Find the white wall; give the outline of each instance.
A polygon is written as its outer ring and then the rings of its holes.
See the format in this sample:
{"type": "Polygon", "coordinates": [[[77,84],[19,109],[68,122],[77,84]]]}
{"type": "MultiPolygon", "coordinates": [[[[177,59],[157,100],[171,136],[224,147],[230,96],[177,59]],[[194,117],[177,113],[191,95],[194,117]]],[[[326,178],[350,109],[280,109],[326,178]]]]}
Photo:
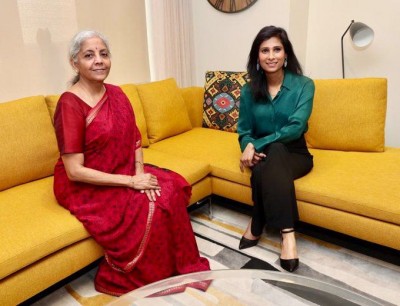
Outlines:
{"type": "Polygon", "coordinates": [[[0,56],[0,103],[28,96],[61,93],[67,88],[67,84],[74,74],[68,62],[67,53],[69,41],[78,30],[90,28],[103,32],[110,40],[112,55],[112,67],[108,82],[119,84],[131,82],[145,82],[150,80],[147,47],[145,9],[144,0],[119,0],[111,4],[105,0],[78,0],[74,1],[54,0],[1,0],[0,11],[0,35],[1,39],[0,56]]]}
{"type": "Polygon", "coordinates": [[[386,146],[400,146],[400,122],[399,118],[400,110],[399,98],[400,94],[400,75],[399,71],[400,63],[399,51],[400,45],[400,29],[399,25],[400,7],[400,1],[394,0],[322,0],[309,0],[310,4],[307,41],[307,53],[306,70],[312,78],[342,78],[340,39],[346,29],[352,20],[363,22],[373,28],[375,33],[374,41],[368,48],[361,50],[354,48],[351,43],[349,33],[344,38],[344,53],[346,78],[379,77],[388,78],[388,99],[386,123],[386,146]]]}
{"type": "Polygon", "coordinates": [[[194,40],[194,59],[196,63],[195,67],[196,73],[194,85],[204,86],[205,76],[205,71],[210,70],[245,71],[248,57],[252,42],[260,29],[265,26],[273,24],[281,26],[285,28],[289,28],[290,6],[290,0],[271,1],[269,0],[259,0],[252,6],[248,9],[242,12],[233,14],[228,14],[220,12],[215,9],[205,0],[192,0],[193,16],[194,40]]]}
{"type": "Polygon", "coordinates": [[[290,16],[289,20],[290,24],[287,30],[291,41],[294,48],[295,53],[302,66],[304,74],[307,74],[307,48],[308,26],[309,4],[309,0],[290,0],[290,16]]]}

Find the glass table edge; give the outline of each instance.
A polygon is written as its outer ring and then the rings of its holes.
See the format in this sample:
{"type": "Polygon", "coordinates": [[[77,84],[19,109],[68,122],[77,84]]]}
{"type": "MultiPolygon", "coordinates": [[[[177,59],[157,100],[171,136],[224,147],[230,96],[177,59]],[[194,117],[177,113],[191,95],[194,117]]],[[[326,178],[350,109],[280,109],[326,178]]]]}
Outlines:
{"type": "Polygon", "coordinates": [[[367,306],[376,306],[381,304],[367,297],[339,286],[318,280],[308,277],[284,272],[253,269],[242,269],[236,270],[223,269],[219,270],[214,270],[191,273],[177,276],[155,282],[134,290],[121,296],[117,299],[107,305],[111,306],[128,305],[161,291],[195,282],[225,278],[244,278],[261,279],[271,281],[277,281],[289,284],[297,285],[314,289],[338,296],[352,302],[367,306]]]}

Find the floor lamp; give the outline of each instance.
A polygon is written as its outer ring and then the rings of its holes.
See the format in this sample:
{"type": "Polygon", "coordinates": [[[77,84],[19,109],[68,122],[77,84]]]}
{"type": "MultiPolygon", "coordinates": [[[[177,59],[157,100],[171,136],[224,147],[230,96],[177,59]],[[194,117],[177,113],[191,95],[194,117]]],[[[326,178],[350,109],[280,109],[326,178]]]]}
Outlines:
{"type": "Polygon", "coordinates": [[[344,59],[343,38],[350,29],[350,33],[351,39],[355,46],[360,47],[360,48],[368,46],[372,41],[374,37],[374,31],[369,27],[365,24],[360,22],[354,22],[354,20],[352,20],[350,24],[346,30],[343,34],[341,38],[341,45],[342,67],[342,74],[344,79],[345,77],[344,59]]]}

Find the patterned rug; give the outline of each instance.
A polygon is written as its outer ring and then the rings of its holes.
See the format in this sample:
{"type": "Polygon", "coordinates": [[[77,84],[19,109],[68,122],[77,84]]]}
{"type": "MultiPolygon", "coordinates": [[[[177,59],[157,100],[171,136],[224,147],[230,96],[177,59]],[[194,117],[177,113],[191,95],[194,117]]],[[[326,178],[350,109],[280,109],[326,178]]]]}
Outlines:
{"type": "MultiPolygon", "coordinates": [[[[357,293],[361,293],[382,305],[400,305],[400,267],[396,265],[331,244],[306,235],[297,233],[297,242],[300,261],[300,266],[296,274],[309,277],[333,284],[357,293]]],[[[209,259],[213,270],[226,269],[261,269],[283,271],[279,265],[280,245],[280,237],[278,233],[272,232],[264,233],[257,246],[241,251],[237,249],[240,238],[249,221],[249,216],[240,212],[213,204],[213,219],[209,219],[206,209],[199,209],[190,213],[193,227],[201,254],[209,259]]],[[[47,305],[80,306],[105,305],[116,298],[95,292],[93,285],[93,281],[96,270],[94,269],[33,304],[37,306],[47,305]]],[[[201,305],[230,305],[233,300],[226,297],[220,300],[215,299],[201,305]],[[230,300],[228,304],[224,302],[230,300]]],[[[305,303],[298,297],[291,301],[290,305],[316,305],[311,303],[305,303]]],[[[186,305],[177,299],[169,299],[167,305],[186,305]]],[[[287,300],[281,305],[286,305],[287,300]]]]}

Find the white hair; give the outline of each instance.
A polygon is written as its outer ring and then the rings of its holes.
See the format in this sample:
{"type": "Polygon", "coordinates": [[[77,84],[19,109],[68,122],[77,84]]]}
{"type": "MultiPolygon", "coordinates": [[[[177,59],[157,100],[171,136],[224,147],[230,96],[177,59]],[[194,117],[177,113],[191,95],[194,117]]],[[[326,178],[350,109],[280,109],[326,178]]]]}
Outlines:
{"type": "Polygon", "coordinates": [[[97,37],[101,39],[105,45],[108,51],[110,51],[109,44],[107,38],[102,34],[96,31],[90,30],[83,30],[85,31],[78,32],[73,38],[70,45],[69,54],[69,58],[75,62],[78,54],[81,48],[83,42],[90,38],[97,37]]]}
{"type": "MultiPolygon", "coordinates": [[[[77,56],[81,49],[82,43],[91,38],[96,37],[100,38],[103,41],[109,53],[110,51],[109,44],[107,39],[104,35],[99,32],[92,30],[84,30],[79,32],[75,35],[71,41],[69,51],[69,59],[75,63],[77,62],[77,56]]],[[[78,82],[79,80],[79,74],[72,79],[71,83],[74,84],[78,82]]]]}

